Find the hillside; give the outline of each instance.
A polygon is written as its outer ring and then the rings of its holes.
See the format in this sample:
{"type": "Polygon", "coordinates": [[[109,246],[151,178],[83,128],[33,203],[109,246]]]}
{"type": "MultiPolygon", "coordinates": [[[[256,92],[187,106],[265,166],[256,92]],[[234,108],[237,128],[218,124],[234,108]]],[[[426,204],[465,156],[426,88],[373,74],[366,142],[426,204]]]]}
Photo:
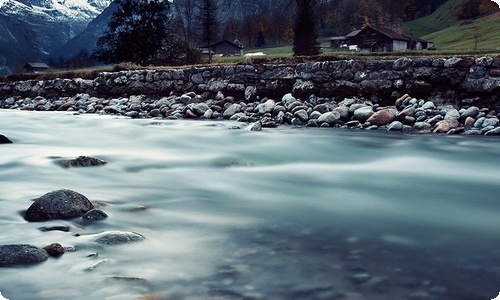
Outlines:
{"type": "Polygon", "coordinates": [[[410,33],[414,34],[418,36],[424,36],[444,29],[454,25],[457,19],[456,14],[456,10],[460,3],[460,0],[449,0],[430,15],[411,21],[403,23],[403,27],[404,31],[410,33]]]}
{"type": "Polygon", "coordinates": [[[466,21],[458,23],[455,25],[437,32],[423,36],[424,39],[433,41],[438,50],[467,51],[500,51],[500,12],[492,15],[472,21],[466,21]]]}

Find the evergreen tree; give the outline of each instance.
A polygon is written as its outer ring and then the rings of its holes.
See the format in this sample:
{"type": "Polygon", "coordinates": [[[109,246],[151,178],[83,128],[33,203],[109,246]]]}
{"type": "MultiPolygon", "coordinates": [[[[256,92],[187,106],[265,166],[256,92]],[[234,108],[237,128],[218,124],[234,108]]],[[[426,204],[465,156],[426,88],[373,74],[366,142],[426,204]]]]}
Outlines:
{"type": "Polygon", "coordinates": [[[296,0],[297,8],[296,20],[294,29],[293,48],[293,56],[311,56],[321,54],[320,45],[318,41],[318,36],[314,13],[315,7],[317,3],[317,0],[296,0]]]}
{"type": "Polygon", "coordinates": [[[216,18],[217,12],[217,6],[215,0],[201,0],[200,3],[199,12],[198,16],[201,36],[201,40],[208,50],[209,59],[210,63],[212,60],[212,56],[211,45],[214,41],[216,36],[217,28],[218,23],[216,18]]]}
{"type": "Polygon", "coordinates": [[[183,60],[188,57],[192,58],[191,51],[174,30],[172,13],[171,12],[171,2],[160,0],[116,0],[114,3],[117,8],[113,14],[108,25],[108,31],[98,39],[96,49],[94,49],[93,55],[96,59],[105,63],[113,63],[128,62],[137,63],[142,65],[155,64],[177,64],[179,60],[183,60]]]}
{"type": "Polygon", "coordinates": [[[264,47],[266,45],[265,38],[262,32],[263,31],[259,31],[256,41],[256,47],[264,47]]]}

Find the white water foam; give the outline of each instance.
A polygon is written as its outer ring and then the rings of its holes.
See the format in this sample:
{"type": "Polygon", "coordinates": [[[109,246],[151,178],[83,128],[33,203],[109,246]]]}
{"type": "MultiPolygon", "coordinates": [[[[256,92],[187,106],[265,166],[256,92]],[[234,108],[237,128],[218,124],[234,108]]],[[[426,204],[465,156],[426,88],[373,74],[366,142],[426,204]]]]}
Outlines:
{"type": "Polygon", "coordinates": [[[0,291],[0,300],[10,300],[8,299],[3,297],[0,291]]]}

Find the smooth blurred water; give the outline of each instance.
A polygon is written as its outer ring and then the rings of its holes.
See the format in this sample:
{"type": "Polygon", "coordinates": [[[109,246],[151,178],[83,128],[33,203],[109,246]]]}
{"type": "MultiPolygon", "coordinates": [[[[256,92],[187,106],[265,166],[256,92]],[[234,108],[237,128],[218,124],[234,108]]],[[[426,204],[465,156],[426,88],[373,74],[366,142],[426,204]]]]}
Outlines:
{"type": "Polygon", "coordinates": [[[82,237],[74,237],[74,231],[82,235],[111,230],[136,231],[147,238],[139,243],[99,248],[81,248],[35,266],[0,269],[0,293],[9,299],[221,299],[493,299],[500,291],[500,179],[499,138],[479,136],[407,135],[385,132],[283,127],[255,132],[243,131],[244,125],[227,121],[194,121],[134,120],[105,116],[1,110],[0,131],[15,143],[0,145],[0,244],[25,243],[43,246],[56,242],[66,246],[77,245],[82,237]],[[48,192],[63,188],[72,189],[85,195],[110,216],[105,221],[87,224],[74,220],[57,220],[41,223],[29,223],[21,216],[34,199],[48,192]],[[110,162],[104,167],[62,168],[59,162],[82,155],[94,156],[110,162]],[[73,232],[42,232],[39,227],[68,224],[73,232]],[[371,279],[366,282],[355,281],[360,274],[368,274],[371,279]],[[101,260],[92,272],[85,269],[101,260]]]}

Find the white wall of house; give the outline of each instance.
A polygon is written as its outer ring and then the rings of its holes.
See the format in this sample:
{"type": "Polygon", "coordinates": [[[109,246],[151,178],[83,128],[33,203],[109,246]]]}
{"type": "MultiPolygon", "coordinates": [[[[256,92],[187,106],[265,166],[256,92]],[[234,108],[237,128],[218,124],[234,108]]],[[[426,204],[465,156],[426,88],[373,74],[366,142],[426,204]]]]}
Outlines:
{"type": "Polygon", "coordinates": [[[391,49],[395,52],[400,51],[406,51],[408,48],[408,43],[405,41],[393,40],[393,49],[391,49]]]}

